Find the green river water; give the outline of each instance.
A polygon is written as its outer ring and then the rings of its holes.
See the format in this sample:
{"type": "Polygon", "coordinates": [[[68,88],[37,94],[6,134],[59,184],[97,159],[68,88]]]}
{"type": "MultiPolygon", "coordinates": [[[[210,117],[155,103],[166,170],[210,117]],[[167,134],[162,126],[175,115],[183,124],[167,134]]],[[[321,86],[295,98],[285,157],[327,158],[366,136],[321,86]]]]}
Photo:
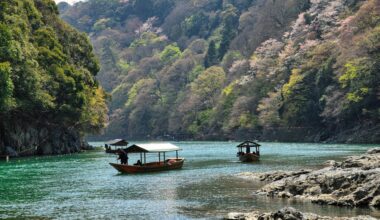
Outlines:
{"type": "MultiPolygon", "coordinates": [[[[281,170],[294,170],[320,167],[323,162],[330,159],[341,160],[346,156],[360,154],[375,145],[342,145],[271,143],[262,143],[261,154],[261,162],[252,164],[244,164],[237,162],[235,142],[178,142],[174,143],[184,149],[179,155],[186,158],[183,169],[174,171],[139,175],[121,175],[107,163],[116,161],[116,157],[100,151],[93,151],[80,154],[49,157],[36,157],[11,160],[9,163],[0,160],[0,219],[220,219],[229,212],[243,212],[256,210],[267,211],[274,211],[289,205],[302,211],[331,216],[342,216],[371,215],[375,217],[380,217],[380,210],[375,210],[359,208],[341,208],[330,206],[323,206],[304,202],[253,196],[252,192],[260,187],[257,183],[236,177],[236,174],[243,172],[261,172],[281,170]]],[[[134,162],[138,159],[138,155],[130,157],[130,161],[134,162]]],[[[102,146],[102,142],[91,143],[97,146],[102,146]]],[[[147,158],[152,161],[156,159],[155,155],[147,158]]]]}

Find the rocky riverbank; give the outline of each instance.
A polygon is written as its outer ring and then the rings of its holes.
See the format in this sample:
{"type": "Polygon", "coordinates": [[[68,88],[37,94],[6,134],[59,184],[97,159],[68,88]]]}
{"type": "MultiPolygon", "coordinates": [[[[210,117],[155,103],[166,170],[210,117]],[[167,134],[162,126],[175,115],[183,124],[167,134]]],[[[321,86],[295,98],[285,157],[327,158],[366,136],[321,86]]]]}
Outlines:
{"type": "Polygon", "coordinates": [[[319,170],[303,170],[295,172],[277,172],[257,174],[258,173],[244,173],[240,175],[247,178],[269,182],[254,194],[258,195],[282,197],[283,198],[293,198],[310,200],[315,203],[342,206],[353,206],[368,207],[370,206],[380,208],[380,148],[370,150],[366,153],[360,156],[351,156],[342,162],[330,161],[326,162],[326,167],[319,170]]]}
{"type": "Polygon", "coordinates": [[[256,212],[246,213],[231,213],[224,219],[233,220],[275,220],[279,219],[286,220],[290,219],[293,220],[373,220],[377,219],[369,216],[346,217],[335,217],[319,216],[315,214],[311,213],[303,213],[293,208],[289,207],[290,208],[286,208],[276,211],[277,212],[265,213],[261,213],[257,211],[256,212]]]}

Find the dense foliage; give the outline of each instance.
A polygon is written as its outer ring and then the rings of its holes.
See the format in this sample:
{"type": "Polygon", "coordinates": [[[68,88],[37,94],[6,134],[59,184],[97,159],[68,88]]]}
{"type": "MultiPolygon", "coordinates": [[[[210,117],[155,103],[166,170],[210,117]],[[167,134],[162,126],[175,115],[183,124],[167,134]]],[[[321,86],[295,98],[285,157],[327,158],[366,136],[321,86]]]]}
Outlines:
{"type": "Polygon", "coordinates": [[[93,50],[85,34],[81,34],[62,21],[58,16],[58,8],[53,0],[14,0],[0,2],[0,132],[0,137],[7,136],[6,129],[21,120],[27,126],[38,123],[45,127],[54,126],[73,129],[83,133],[97,131],[104,127],[107,117],[107,107],[105,103],[106,94],[96,81],[95,76],[99,70],[99,65],[94,55],[93,50]]]}
{"type": "MultiPolygon", "coordinates": [[[[106,136],[127,136],[131,138],[164,137],[189,138],[228,138],[249,137],[273,129],[313,129],[314,134],[319,134],[318,140],[324,140],[332,133],[349,129],[358,125],[377,126],[380,116],[379,108],[380,4],[380,0],[336,0],[332,1],[286,0],[277,1],[255,0],[134,0],[126,1],[112,0],[92,0],[71,6],[60,4],[63,18],[77,28],[89,34],[103,65],[98,78],[113,97],[110,107],[111,111],[111,122],[106,136]]],[[[6,78],[7,67],[3,66],[3,71],[6,78]]]]}

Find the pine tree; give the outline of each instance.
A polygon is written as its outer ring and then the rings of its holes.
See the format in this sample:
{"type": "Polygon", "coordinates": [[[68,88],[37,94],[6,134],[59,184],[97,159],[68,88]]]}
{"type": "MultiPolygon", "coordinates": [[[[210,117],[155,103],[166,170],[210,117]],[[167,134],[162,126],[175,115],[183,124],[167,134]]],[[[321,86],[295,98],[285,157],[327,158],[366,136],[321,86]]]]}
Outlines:
{"type": "Polygon", "coordinates": [[[207,68],[214,65],[218,63],[218,56],[216,48],[215,42],[212,40],[209,45],[209,46],[205,59],[205,63],[204,61],[205,68],[207,68]]]}
{"type": "Polygon", "coordinates": [[[218,57],[221,61],[228,50],[231,42],[236,35],[237,34],[238,20],[239,18],[237,14],[237,10],[234,6],[230,5],[229,5],[225,11],[223,13],[223,24],[222,37],[220,45],[218,52],[218,57]]]}

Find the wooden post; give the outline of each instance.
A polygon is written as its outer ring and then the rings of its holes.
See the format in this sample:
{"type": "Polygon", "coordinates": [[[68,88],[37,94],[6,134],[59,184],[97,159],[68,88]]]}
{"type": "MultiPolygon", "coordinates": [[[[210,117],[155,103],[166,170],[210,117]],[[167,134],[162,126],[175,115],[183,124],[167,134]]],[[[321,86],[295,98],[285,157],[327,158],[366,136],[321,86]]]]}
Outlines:
{"type": "Polygon", "coordinates": [[[163,155],[164,153],[164,163],[166,159],[166,155],[164,151],[163,155]]]}
{"type": "Polygon", "coordinates": [[[143,162],[142,157],[142,153],[140,153],[140,162],[142,163],[143,162]]]}
{"type": "Polygon", "coordinates": [[[146,153],[144,151],[144,164],[146,164],[146,153]]]}
{"type": "Polygon", "coordinates": [[[176,159],[178,159],[178,151],[176,151],[176,159]]]}
{"type": "Polygon", "coordinates": [[[160,158],[161,155],[159,151],[158,155],[159,153],[159,162],[160,164],[160,160],[161,156],[160,158]]]}

